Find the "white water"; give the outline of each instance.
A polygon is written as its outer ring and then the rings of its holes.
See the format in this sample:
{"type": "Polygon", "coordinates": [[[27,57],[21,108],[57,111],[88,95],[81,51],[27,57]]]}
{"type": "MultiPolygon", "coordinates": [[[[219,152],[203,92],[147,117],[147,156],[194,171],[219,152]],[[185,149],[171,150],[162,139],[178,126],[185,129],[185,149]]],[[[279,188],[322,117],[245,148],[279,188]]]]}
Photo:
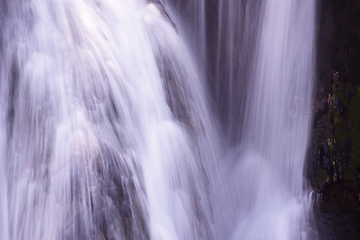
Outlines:
{"type": "Polygon", "coordinates": [[[223,146],[225,141],[219,137],[215,121],[208,112],[206,81],[201,70],[204,63],[195,63],[202,57],[193,57],[182,37],[183,32],[174,30],[172,21],[159,5],[138,0],[47,0],[3,1],[1,21],[0,100],[0,165],[1,169],[0,224],[1,239],[152,239],[156,240],[181,239],[293,239],[306,237],[305,221],[307,208],[306,192],[302,188],[302,166],[306,151],[310,118],[310,101],[313,73],[313,49],[314,5],[313,1],[264,1],[263,19],[255,51],[256,67],[252,74],[246,106],[241,144],[230,150],[223,146]]]}
{"type": "MultiPolygon", "coordinates": [[[[232,36],[219,36],[236,42],[240,45],[250,46],[249,35],[256,30],[256,43],[252,53],[250,75],[240,69],[239,79],[234,79],[230,73],[229,85],[235,85],[240,80],[242,72],[248,86],[243,121],[239,143],[229,151],[227,159],[229,165],[224,168],[225,175],[229,176],[225,181],[223,193],[226,200],[213,200],[221,203],[217,208],[219,218],[218,231],[221,239],[307,239],[309,228],[307,221],[309,217],[310,204],[308,199],[303,177],[303,167],[309,136],[309,129],[311,121],[311,102],[314,74],[314,51],[315,1],[277,1],[267,0],[261,2],[257,11],[257,19],[251,21],[250,17],[244,19],[245,22],[258,22],[258,29],[245,28],[244,32],[250,34],[236,38],[232,36]]],[[[219,26],[224,19],[235,19],[231,14],[227,17],[220,11],[219,26]]],[[[230,101],[240,108],[240,103],[233,101],[234,96],[229,95],[230,101]]],[[[249,50],[245,48],[240,54],[247,55],[249,50]]],[[[237,132],[236,128],[230,126],[230,132],[237,132]]],[[[227,5],[234,7],[237,4],[233,1],[227,5]]],[[[230,31],[235,32],[236,28],[229,25],[228,28],[235,28],[230,31]]],[[[234,92],[230,86],[230,93],[234,92]]],[[[241,96],[234,98],[240,100],[241,96]]],[[[233,12],[233,7],[228,10],[233,12]]],[[[233,58],[230,53],[229,59],[233,58]]]]}

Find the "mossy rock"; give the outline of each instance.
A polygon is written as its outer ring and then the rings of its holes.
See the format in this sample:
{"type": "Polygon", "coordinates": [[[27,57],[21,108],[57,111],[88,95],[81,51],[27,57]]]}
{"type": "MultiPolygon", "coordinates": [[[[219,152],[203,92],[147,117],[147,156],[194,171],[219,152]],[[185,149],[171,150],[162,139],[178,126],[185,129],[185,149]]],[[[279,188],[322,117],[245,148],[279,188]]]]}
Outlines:
{"type": "MultiPolygon", "coordinates": [[[[318,135],[315,141],[319,147],[317,157],[314,164],[316,171],[312,184],[317,191],[322,187],[320,191],[326,195],[325,199],[337,203],[351,203],[352,207],[358,200],[358,193],[360,193],[360,175],[353,172],[360,173],[360,169],[356,171],[356,166],[360,164],[360,86],[347,82],[336,72],[330,93],[323,94],[326,99],[320,99],[320,101],[327,101],[327,107],[328,111],[322,111],[323,117],[317,117],[316,121],[328,119],[323,128],[325,135],[314,129],[312,130],[318,135]]],[[[320,125],[315,122],[314,126],[320,125]]]]}

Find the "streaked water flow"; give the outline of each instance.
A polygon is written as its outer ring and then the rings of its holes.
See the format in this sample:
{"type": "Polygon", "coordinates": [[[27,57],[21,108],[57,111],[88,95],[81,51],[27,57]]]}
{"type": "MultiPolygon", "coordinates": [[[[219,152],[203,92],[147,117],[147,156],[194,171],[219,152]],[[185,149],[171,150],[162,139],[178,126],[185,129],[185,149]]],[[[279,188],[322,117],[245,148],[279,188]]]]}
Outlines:
{"type": "Polygon", "coordinates": [[[231,239],[307,239],[308,232],[307,222],[310,206],[303,180],[303,166],[308,142],[311,119],[311,100],[314,76],[315,1],[279,1],[265,0],[263,1],[220,1],[219,16],[218,57],[218,70],[228,69],[230,73],[223,75],[217,70],[219,82],[225,78],[228,85],[219,90],[218,95],[228,91],[226,102],[233,103],[225,106],[230,109],[224,112],[229,116],[226,127],[230,141],[234,145],[228,153],[228,166],[224,167],[224,172],[230,176],[224,180],[226,200],[213,200],[219,203],[218,209],[220,238],[231,239]],[[238,58],[243,58],[243,63],[236,63],[234,53],[231,49],[226,55],[226,49],[222,50],[224,43],[230,43],[230,48],[239,49],[238,58]],[[238,88],[246,88],[245,101],[243,95],[235,95],[238,88]],[[235,19],[239,19],[239,26],[230,24],[235,19]],[[230,224],[224,223],[227,219],[232,219],[230,224]],[[235,32],[244,33],[243,35],[234,35],[235,32]],[[236,120],[243,125],[233,124],[236,120]],[[240,110],[240,116],[235,115],[240,110]],[[241,109],[243,101],[245,107],[241,109]],[[258,7],[253,9],[255,3],[258,7]]]}
{"type": "MultiPolygon", "coordinates": [[[[302,1],[285,1],[265,0],[252,4],[246,1],[218,1],[218,45],[207,46],[206,1],[198,1],[187,16],[178,17],[171,7],[178,10],[180,1],[169,2],[134,0],[25,0],[5,1],[1,2],[0,71],[0,192],[0,239],[152,239],[156,240],[183,239],[305,239],[309,204],[302,186],[302,167],[306,151],[311,110],[310,105],[313,74],[314,2],[310,0],[302,1]],[[212,102],[205,69],[212,59],[206,59],[206,49],[216,52],[216,85],[228,84],[212,102]],[[226,109],[228,121],[219,121],[227,127],[219,127],[218,118],[212,116],[209,104],[216,101],[226,109]],[[229,94],[226,101],[220,101],[222,94],[229,94]],[[190,37],[184,35],[196,32],[190,37]]],[[[184,1],[185,6],[192,6],[190,1],[184,1]]]]}

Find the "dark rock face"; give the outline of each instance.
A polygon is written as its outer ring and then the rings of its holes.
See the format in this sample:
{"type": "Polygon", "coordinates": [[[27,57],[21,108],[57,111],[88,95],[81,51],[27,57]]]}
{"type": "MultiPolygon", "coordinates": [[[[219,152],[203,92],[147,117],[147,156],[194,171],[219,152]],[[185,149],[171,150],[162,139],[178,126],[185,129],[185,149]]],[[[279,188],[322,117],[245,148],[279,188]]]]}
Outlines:
{"type": "Polygon", "coordinates": [[[319,220],[315,223],[318,232],[317,236],[312,239],[325,240],[353,239],[359,239],[360,233],[360,216],[359,212],[355,212],[351,210],[331,205],[327,206],[323,206],[319,208],[314,208],[314,214],[315,218],[319,220]]]}
{"type": "Polygon", "coordinates": [[[163,1],[159,0],[146,0],[146,2],[154,4],[161,13],[166,20],[172,25],[175,30],[177,30],[175,23],[174,23],[165,9],[165,7],[163,1]]]}
{"type": "Polygon", "coordinates": [[[360,209],[360,168],[356,167],[360,164],[360,46],[360,2],[355,0],[345,1],[329,0],[331,1],[320,0],[318,7],[317,67],[317,80],[314,98],[314,117],[311,144],[309,158],[306,165],[307,175],[315,190],[321,193],[323,201],[354,208],[360,209]]]}

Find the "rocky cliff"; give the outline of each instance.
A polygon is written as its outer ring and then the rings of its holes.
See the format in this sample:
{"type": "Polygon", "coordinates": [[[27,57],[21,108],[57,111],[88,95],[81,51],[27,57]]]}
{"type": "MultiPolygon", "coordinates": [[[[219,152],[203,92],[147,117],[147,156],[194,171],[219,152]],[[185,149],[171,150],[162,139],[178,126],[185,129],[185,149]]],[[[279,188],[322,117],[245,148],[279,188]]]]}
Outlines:
{"type": "Polygon", "coordinates": [[[332,0],[320,0],[318,7],[317,67],[317,81],[315,86],[312,139],[306,164],[307,176],[310,180],[313,187],[317,193],[317,200],[325,204],[329,203],[354,208],[360,209],[360,79],[360,2],[355,0],[344,1],[332,0]]]}

